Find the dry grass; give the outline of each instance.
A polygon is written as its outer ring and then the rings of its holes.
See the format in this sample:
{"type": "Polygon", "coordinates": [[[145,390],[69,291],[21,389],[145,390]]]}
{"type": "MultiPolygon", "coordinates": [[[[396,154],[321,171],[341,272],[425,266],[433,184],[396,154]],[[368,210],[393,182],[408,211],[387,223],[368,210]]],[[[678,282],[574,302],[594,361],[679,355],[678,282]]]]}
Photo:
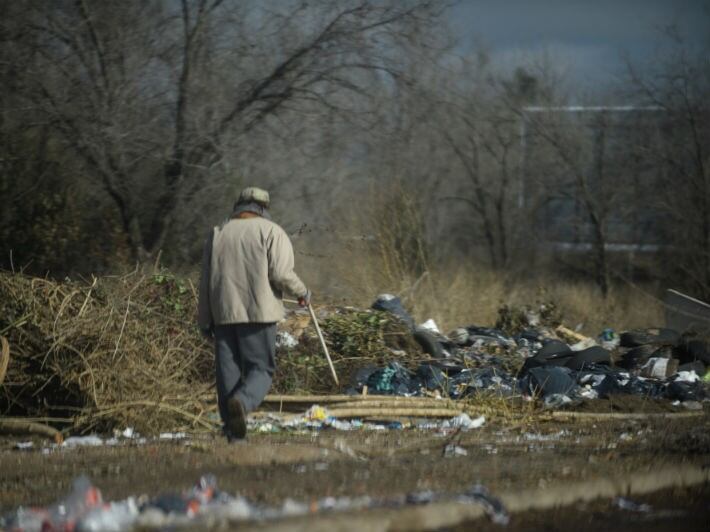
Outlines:
{"type": "Polygon", "coordinates": [[[621,284],[613,285],[606,300],[591,281],[573,281],[548,274],[509,275],[460,256],[447,262],[432,262],[427,244],[432,239],[426,234],[425,211],[418,195],[413,195],[401,181],[387,187],[377,186],[366,205],[358,204],[354,212],[343,212],[343,224],[354,234],[368,235],[361,239],[324,241],[320,234],[314,239],[320,253],[328,254],[326,259],[308,263],[305,269],[306,279],[316,290],[316,295],[329,295],[340,302],[365,308],[369,307],[380,292],[398,294],[418,323],[433,317],[443,332],[468,325],[494,326],[502,305],[516,306],[531,305],[541,302],[554,302],[561,312],[565,324],[588,335],[596,335],[609,326],[617,331],[633,328],[660,326],[664,321],[662,303],[642,289],[621,284]]]}
{"type": "Polygon", "coordinates": [[[509,278],[503,274],[474,264],[429,267],[427,275],[419,279],[412,275],[403,275],[398,278],[386,275],[377,252],[358,251],[357,256],[344,261],[345,267],[331,263],[337,270],[347,288],[343,297],[360,306],[368,307],[378,293],[387,292],[400,295],[418,323],[433,317],[444,333],[458,326],[472,325],[492,326],[496,323],[499,308],[504,305],[533,305],[538,302],[553,301],[560,310],[565,324],[589,335],[597,335],[606,327],[619,331],[633,328],[658,326],[664,323],[663,307],[661,302],[651,294],[638,288],[625,285],[614,285],[606,300],[592,282],[564,280],[550,276],[541,276],[524,280],[509,278]]]}

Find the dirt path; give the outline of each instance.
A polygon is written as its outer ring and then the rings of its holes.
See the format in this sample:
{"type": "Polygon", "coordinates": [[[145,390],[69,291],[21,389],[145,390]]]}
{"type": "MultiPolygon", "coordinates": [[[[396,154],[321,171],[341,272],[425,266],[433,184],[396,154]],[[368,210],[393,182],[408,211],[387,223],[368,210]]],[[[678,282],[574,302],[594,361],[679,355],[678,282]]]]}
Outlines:
{"type": "Polygon", "coordinates": [[[13,448],[15,442],[5,439],[0,445],[0,512],[22,505],[46,505],[66,493],[74,476],[84,473],[102,490],[105,499],[114,500],[132,495],[176,492],[191,486],[203,473],[215,473],[221,489],[243,495],[256,503],[279,505],[287,498],[306,501],[329,496],[367,496],[382,498],[424,490],[457,493],[479,482],[495,494],[518,490],[544,490],[557,484],[622,476],[634,472],[652,472],[663,465],[685,464],[701,468],[710,466],[710,423],[707,414],[703,417],[674,420],[635,420],[607,422],[549,422],[530,427],[509,428],[490,425],[475,431],[444,436],[426,431],[348,432],[325,431],[302,435],[288,434],[252,435],[244,445],[227,445],[220,439],[210,437],[182,442],[158,442],[139,445],[70,449],[21,451],[13,448]],[[458,456],[444,456],[447,445],[458,447],[458,456]]]}

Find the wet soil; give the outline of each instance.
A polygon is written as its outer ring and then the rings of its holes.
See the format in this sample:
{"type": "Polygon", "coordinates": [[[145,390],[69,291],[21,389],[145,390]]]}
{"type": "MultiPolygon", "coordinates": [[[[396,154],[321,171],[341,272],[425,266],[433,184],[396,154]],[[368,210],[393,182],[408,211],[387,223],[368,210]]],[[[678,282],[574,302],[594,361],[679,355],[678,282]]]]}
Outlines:
{"type": "Polygon", "coordinates": [[[664,399],[622,394],[617,395],[612,395],[604,399],[586,400],[573,408],[574,411],[591,412],[642,413],[670,413],[679,411],[679,407],[673,405],[671,401],[664,399]]]}
{"type": "Polygon", "coordinates": [[[504,529],[509,532],[521,532],[536,531],[559,532],[573,530],[577,532],[617,531],[640,532],[663,532],[667,531],[704,532],[710,530],[710,484],[706,484],[689,488],[677,488],[659,491],[649,495],[627,499],[638,505],[646,504],[649,508],[631,509],[622,509],[614,499],[600,499],[587,503],[581,503],[546,511],[531,511],[512,515],[509,524],[504,528],[485,519],[466,522],[453,528],[439,529],[443,532],[461,532],[473,530],[480,532],[500,532],[504,529]]]}
{"type": "MultiPolygon", "coordinates": [[[[341,432],[326,431],[303,434],[252,434],[246,444],[230,445],[215,436],[192,437],[188,440],[70,449],[42,449],[40,440],[31,451],[15,449],[16,440],[0,440],[0,513],[22,505],[48,505],[68,492],[72,479],[81,474],[87,474],[108,501],[133,495],[178,492],[191,486],[204,473],[214,473],[222,490],[243,495],[256,503],[279,504],[288,498],[307,501],[328,496],[367,496],[383,498],[424,490],[458,493],[479,482],[494,494],[521,488],[543,489],[561,482],[603,478],[654,469],[664,464],[690,464],[710,468],[710,416],[706,413],[699,417],[676,419],[643,419],[603,421],[543,422],[514,426],[489,424],[475,431],[438,434],[432,431],[341,432]],[[447,457],[446,445],[455,445],[466,453],[447,457]]],[[[545,522],[555,523],[560,514],[553,512],[530,512],[514,522],[545,529],[545,522]]],[[[583,512],[592,519],[601,512],[606,501],[583,512]]],[[[607,528],[603,521],[594,529],[607,528]]],[[[569,530],[570,526],[548,530],[569,530]]]]}

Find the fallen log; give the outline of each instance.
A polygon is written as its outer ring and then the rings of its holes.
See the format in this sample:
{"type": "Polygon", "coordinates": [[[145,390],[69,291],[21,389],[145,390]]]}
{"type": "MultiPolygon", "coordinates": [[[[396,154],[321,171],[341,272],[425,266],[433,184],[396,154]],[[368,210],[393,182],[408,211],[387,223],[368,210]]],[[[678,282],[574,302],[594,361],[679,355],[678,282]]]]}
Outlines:
{"type": "Polygon", "coordinates": [[[63,436],[61,432],[47,425],[39,423],[27,421],[22,419],[15,419],[5,418],[0,420],[0,434],[22,436],[35,435],[47,437],[55,441],[55,443],[60,444],[63,442],[63,436]]]}

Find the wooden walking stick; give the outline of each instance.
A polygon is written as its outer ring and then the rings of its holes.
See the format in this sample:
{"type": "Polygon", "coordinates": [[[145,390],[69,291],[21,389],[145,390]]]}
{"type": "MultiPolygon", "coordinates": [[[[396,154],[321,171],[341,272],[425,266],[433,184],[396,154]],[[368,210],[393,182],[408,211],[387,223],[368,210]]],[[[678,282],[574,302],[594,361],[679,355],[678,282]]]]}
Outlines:
{"type": "Polygon", "coordinates": [[[335,383],[339,386],[338,378],[326,345],[325,341],[319,326],[316,316],[312,307],[310,303],[308,303],[308,309],[310,313],[311,318],[313,322],[318,336],[329,365],[332,374],[334,379],[335,383]]]}
{"type": "Polygon", "coordinates": [[[8,368],[10,356],[9,344],[4,336],[0,336],[0,386],[3,382],[8,368]]]}

